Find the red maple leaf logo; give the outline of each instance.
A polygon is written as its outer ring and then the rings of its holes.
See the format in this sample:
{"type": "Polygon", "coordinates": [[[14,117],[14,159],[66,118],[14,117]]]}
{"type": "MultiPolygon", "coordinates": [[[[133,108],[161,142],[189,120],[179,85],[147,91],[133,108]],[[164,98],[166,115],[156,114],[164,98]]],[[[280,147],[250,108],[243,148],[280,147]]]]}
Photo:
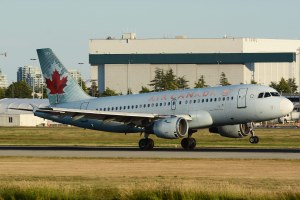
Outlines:
{"type": "Polygon", "coordinates": [[[46,78],[46,81],[47,87],[50,91],[50,94],[61,94],[65,92],[63,90],[64,88],[67,84],[66,85],[67,79],[67,77],[63,77],[60,81],[60,75],[57,70],[55,70],[52,75],[52,82],[51,80],[46,78]]]}

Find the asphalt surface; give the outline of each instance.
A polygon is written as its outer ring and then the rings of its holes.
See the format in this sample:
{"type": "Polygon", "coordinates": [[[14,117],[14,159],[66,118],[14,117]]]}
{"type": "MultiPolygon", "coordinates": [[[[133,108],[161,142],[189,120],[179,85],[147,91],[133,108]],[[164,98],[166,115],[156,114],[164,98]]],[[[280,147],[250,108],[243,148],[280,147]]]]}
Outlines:
{"type": "Polygon", "coordinates": [[[0,146],[0,156],[29,157],[80,157],[103,158],[216,158],[239,159],[300,159],[300,149],[271,149],[249,148],[199,148],[190,151],[186,151],[182,149],[172,148],[155,148],[151,151],[142,151],[135,147],[97,147],[75,146],[0,146]]]}

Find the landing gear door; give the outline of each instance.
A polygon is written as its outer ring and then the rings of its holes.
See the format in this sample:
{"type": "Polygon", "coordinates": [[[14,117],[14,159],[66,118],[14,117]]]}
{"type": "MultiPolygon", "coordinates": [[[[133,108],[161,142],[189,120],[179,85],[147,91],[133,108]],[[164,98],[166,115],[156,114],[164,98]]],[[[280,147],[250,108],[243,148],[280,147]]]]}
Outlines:
{"type": "Polygon", "coordinates": [[[237,98],[237,108],[246,108],[246,100],[247,92],[248,88],[242,88],[238,90],[240,91],[239,92],[237,98]]]}

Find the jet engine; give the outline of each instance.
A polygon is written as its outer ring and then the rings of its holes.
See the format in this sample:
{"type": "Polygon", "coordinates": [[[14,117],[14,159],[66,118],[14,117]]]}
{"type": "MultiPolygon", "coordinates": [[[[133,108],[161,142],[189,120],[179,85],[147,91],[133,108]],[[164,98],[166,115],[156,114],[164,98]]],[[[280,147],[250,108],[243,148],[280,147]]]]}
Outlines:
{"type": "Polygon", "coordinates": [[[217,133],[224,137],[235,138],[241,138],[248,135],[249,134],[251,129],[249,125],[247,124],[237,124],[235,125],[228,125],[215,127],[209,128],[209,131],[212,133],[217,133]]]}
{"type": "Polygon", "coordinates": [[[155,121],[153,125],[153,132],[157,137],[161,138],[172,139],[181,138],[187,136],[188,132],[188,123],[185,118],[179,117],[169,117],[171,118],[166,118],[155,121]]]}

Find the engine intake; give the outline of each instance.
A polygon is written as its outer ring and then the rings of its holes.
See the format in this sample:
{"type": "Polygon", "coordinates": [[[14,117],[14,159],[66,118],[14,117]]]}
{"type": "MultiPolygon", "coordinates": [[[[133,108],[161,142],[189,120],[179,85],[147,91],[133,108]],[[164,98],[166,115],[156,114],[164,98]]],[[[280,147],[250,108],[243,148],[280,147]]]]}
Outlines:
{"type": "Polygon", "coordinates": [[[185,137],[188,133],[188,128],[189,130],[188,123],[184,118],[180,117],[169,117],[171,118],[166,118],[155,121],[153,127],[153,132],[157,137],[169,139],[173,139],[185,137]]]}

